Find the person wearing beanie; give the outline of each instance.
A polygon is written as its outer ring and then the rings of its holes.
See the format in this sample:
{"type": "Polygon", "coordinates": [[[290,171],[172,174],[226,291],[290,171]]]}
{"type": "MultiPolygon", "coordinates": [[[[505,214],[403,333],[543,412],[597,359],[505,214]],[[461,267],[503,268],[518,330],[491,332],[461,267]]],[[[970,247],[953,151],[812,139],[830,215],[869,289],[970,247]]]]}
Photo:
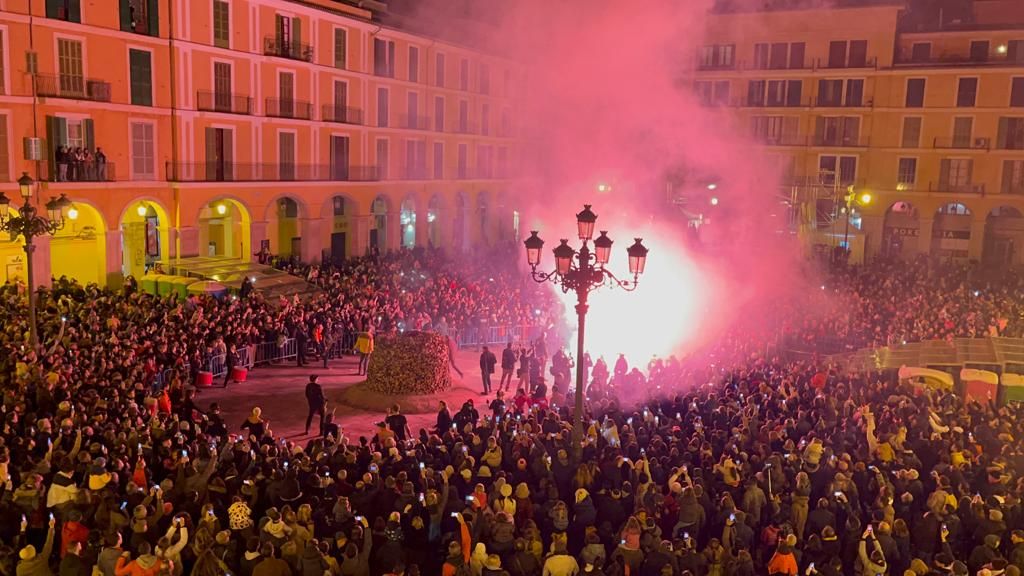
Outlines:
{"type": "MultiPolygon", "coordinates": [[[[42,550],[38,553],[33,545],[30,544],[22,548],[19,552],[19,561],[17,565],[16,572],[17,576],[53,576],[49,566],[49,559],[53,549],[56,522],[54,518],[49,521],[49,527],[46,540],[42,550]]],[[[24,535],[28,525],[23,521],[21,527],[22,538],[24,539],[24,535]]]]}

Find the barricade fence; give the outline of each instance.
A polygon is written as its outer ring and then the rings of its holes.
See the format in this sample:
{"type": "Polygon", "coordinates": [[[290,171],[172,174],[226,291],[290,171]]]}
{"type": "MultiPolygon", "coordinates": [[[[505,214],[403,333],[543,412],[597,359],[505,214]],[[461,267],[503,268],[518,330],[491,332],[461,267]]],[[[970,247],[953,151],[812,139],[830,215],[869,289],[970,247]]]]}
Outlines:
{"type": "MultiPolygon", "coordinates": [[[[540,328],[536,326],[487,326],[466,329],[455,333],[454,339],[460,348],[469,348],[479,346],[504,344],[508,342],[524,343],[536,339],[540,333],[540,328]]],[[[237,347],[235,366],[251,369],[257,366],[298,358],[298,344],[296,338],[286,338],[273,341],[237,347]]],[[[158,390],[168,385],[176,375],[189,382],[194,375],[191,366],[187,364],[180,367],[167,368],[158,373],[154,379],[154,388],[158,390]]],[[[358,336],[357,332],[346,332],[331,343],[328,353],[330,357],[337,358],[353,353],[358,336]]],[[[209,372],[214,379],[226,377],[228,370],[227,354],[218,354],[207,358],[198,371],[209,372]]],[[[317,351],[311,340],[308,344],[311,354],[317,351]]]]}

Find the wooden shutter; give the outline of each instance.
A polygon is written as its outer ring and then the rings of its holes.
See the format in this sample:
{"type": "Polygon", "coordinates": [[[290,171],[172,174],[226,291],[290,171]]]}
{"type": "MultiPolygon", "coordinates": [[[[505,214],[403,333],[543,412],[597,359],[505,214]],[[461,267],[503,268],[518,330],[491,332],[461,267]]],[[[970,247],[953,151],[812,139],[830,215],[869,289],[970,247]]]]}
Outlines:
{"type": "Polygon", "coordinates": [[[73,22],[80,23],[81,21],[81,17],[80,0],[69,0],[68,5],[69,9],[68,20],[73,22]]]}
{"type": "Polygon", "coordinates": [[[92,119],[82,119],[82,128],[84,144],[85,148],[92,150],[95,148],[94,127],[94,123],[92,119]]]}
{"type": "Polygon", "coordinates": [[[1009,122],[1009,118],[1005,117],[1000,117],[999,119],[997,137],[997,142],[996,149],[1006,149],[1007,143],[1009,122]]]}
{"type": "Polygon", "coordinates": [[[156,37],[159,37],[159,0],[147,0],[148,35],[156,37]]]}
{"type": "Polygon", "coordinates": [[[967,176],[966,181],[968,185],[973,185],[973,159],[966,160],[967,164],[967,176]]]}
{"type": "Polygon", "coordinates": [[[334,66],[337,68],[342,69],[346,68],[347,44],[347,31],[342,28],[335,29],[334,46],[335,53],[334,56],[334,66]]]}
{"type": "Polygon", "coordinates": [[[55,159],[55,155],[58,148],[64,144],[66,140],[66,120],[62,118],[53,116],[46,116],[47,134],[48,164],[50,175],[50,180],[56,180],[57,172],[55,159]]]}
{"type": "Polygon", "coordinates": [[[802,96],[802,80],[790,80],[787,84],[787,98],[786,102],[787,106],[796,107],[801,106],[802,96]]]}
{"type": "Polygon", "coordinates": [[[119,0],[119,7],[120,29],[123,31],[133,32],[134,31],[132,27],[130,11],[130,4],[129,0],[119,0]]]}
{"type": "Polygon", "coordinates": [[[817,116],[815,120],[815,138],[819,143],[824,141],[826,137],[825,126],[825,118],[821,116],[817,116]]]}
{"type": "Polygon", "coordinates": [[[949,177],[951,166],[950,159],[942,159],[940,163],[939,185],[940,191],[948,189],[949,184],[949,177]]]}
{"type": "Polygon", "coordinates": [[[294,17],[291,22],[291,32],[292,36],[291,41],[291,50],[290,54],[294,57],[305,59],[306,55],[303,53],[302,38],[301,19],[298,17],[294,17]]]}
{"type": "Polygon", "coordinates": [[[223,164],[224,180],[227,181],[233,180],[233,129],[222,129],[223,151],[223,164]]]}
{"type": "Polygon", "coordinates": [[[1014,164],[1014,160],[1004,160],[1002,164],[1002,172],[1001,193],[1013,193],[1013,180],[1012,182],[1014,164]]]}
{"type": "Polygon", "coordinates": [[[388,55],[387,70],[387,76],[393,78],[395,75],[395,64],[396,44],[392,41],[388,41],[387,44],[388,55]]]}
{"type": "Polygon", "coordinates": [[[205,173],[207,181],[212,181],[216,179],[217,166],[218,162],[216,149],[217,135],[217,128],[206,127],[205,132],[205,173]]]}

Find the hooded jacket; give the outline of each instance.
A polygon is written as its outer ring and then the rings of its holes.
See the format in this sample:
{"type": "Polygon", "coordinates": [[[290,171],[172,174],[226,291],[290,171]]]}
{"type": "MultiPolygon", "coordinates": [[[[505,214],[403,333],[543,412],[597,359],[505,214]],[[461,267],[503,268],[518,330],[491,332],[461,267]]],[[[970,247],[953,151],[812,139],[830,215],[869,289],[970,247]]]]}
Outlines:
{"type": "Polygon", "coordinates": [[[129,563],[123,555],[118,560],[115,569],[115,576],[157,576],[164,566],[163,561],[151,554],[145,554],[130,562],[129,563]]]}
{"type": "Polygon", "coordinates": [[[318,548],[312,542],[308,542],[306,545],[302,555],[299,560],[299,574],[302,576],[323,576],[324,571],[327,570],[327,564],[324,560],[318,548]]]}

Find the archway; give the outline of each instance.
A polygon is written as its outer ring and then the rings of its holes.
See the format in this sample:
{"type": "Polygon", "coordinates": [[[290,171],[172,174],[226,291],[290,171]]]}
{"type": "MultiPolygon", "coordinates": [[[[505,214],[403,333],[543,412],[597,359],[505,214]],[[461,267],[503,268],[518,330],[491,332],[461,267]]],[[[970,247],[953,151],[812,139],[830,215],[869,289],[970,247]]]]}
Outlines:
{"type": "Polygon", "coordinates": [[[1003,266],[1011,266],[1017,264],[1020,260],[1018,253],[1018,248],[1024,244],[1024,219],[1018,209],[1008,206],[997,206],[990,211],[986,217],[984,242],[983,247],[983,261],[988,264],[1003,266]]]}
{"type": "Polygon", "coordinates": [[[443,200],[439,194],[434,194],[430,199],[428,204],[427,219],[427,233],[429,246],[433,248],[438,248],[442,246],[441,231],[441,225],[439,219],[443,210],[443,200]]]}
{"type": "Polygon", "coordinates": [[[466,194],[460,191],[456,195],[454,216],[452,222],[452,250],[458,252],[465,250],[466,245],[467,225],[467,203],[466,194]]]}
{"type": "Polygon", "coordinates": [[[388,250],[388,217],[390,210],[390,204],[386,196],[382,195],[378,195],[374,200],[371,207],[372,225],[369,236],[369,245],[371,252],[383,253],[388,250]]]}
{"type": "Polygon", "coordinates": [[[76,202],[66,211],[64,227],[50,239],[50,261],[51,277],[58,278],[65,276],[84,284],[93,283],[106,286],[106,227],[99,211],[88,204],[76,202]]]}
{"type": "MultiPolygon", "coordinates": [[[[251,246],[251,216],[248,209],[239,201],[229,198],[219,198],[202,207],[198,218],[200,255],[205,256],[249,260],[254,252],[251,246]]],[[[268,239],[262,247],[272,251],[268,239]]]]}
{"type": "Polygon", "coordinates": [[[967,260],[969,253],[969,246],[971,231],[971,210],[964,204],[957,202],[950,202],[939,207],[935,214],[931,243],[931,253],[944,259],[951,260],[967,260]]]}
{"type": "Polygon", "coordinates": [[[487,191],[480,191],[477,197],[477,206],[479,229],[479,238],[480,244],[485,246],[490,245],[490,233],[489,229],[490,223],[490,200],[487,191]]]}
{"type": "Polygon", "coordinates": [[[410,193],[402,202],[400,210],[401,238],[401,247],[407,249],[411,249],[416,247],[416,221],[417,217],[416,212],[416,204],[414,196],[410,193]]]}
{"type": "Polygon", "coordinates": [[[351,199],[341,195],[335,195],[329,199],[324,208],[322,218],[331,223],[328,232],[329,259],[336,265],[343,263],[349,255],[350,227],[349,216],[353,211],[356,205],[351,199]]]}
{"type": "Polygon", "coordinates": [[[170,254],[169,227],[170,221],[164,208],[157,202],[146,199],[142,199],[128,205],[122,214],[120,223],[122,243],[122,260],[121,264],[122,274],[126,276],[130,275],[139,278],[155,264],[168,262],[170,254]]]}
{"type": "Polygon", "coordinates": [[[917,252],[917,245],[920,232],[920,228],[917,208],[909,202],[900,201],[894,203],[887,209],[884,219],[883,235],[881,251],[883,255],[892,258],[902,258],[911,256],[917,252]]]}
{"type": "Polygon", "coordinates": [[[300,217],[305,216],[303,207],[294,198],[287,196],[282,196],[273,200],[266,209],[266,220],[268,224],[267,236],[271,241],[271,252],[276,255],[284,257],[302,257],[302,243],[300,217]]]}

